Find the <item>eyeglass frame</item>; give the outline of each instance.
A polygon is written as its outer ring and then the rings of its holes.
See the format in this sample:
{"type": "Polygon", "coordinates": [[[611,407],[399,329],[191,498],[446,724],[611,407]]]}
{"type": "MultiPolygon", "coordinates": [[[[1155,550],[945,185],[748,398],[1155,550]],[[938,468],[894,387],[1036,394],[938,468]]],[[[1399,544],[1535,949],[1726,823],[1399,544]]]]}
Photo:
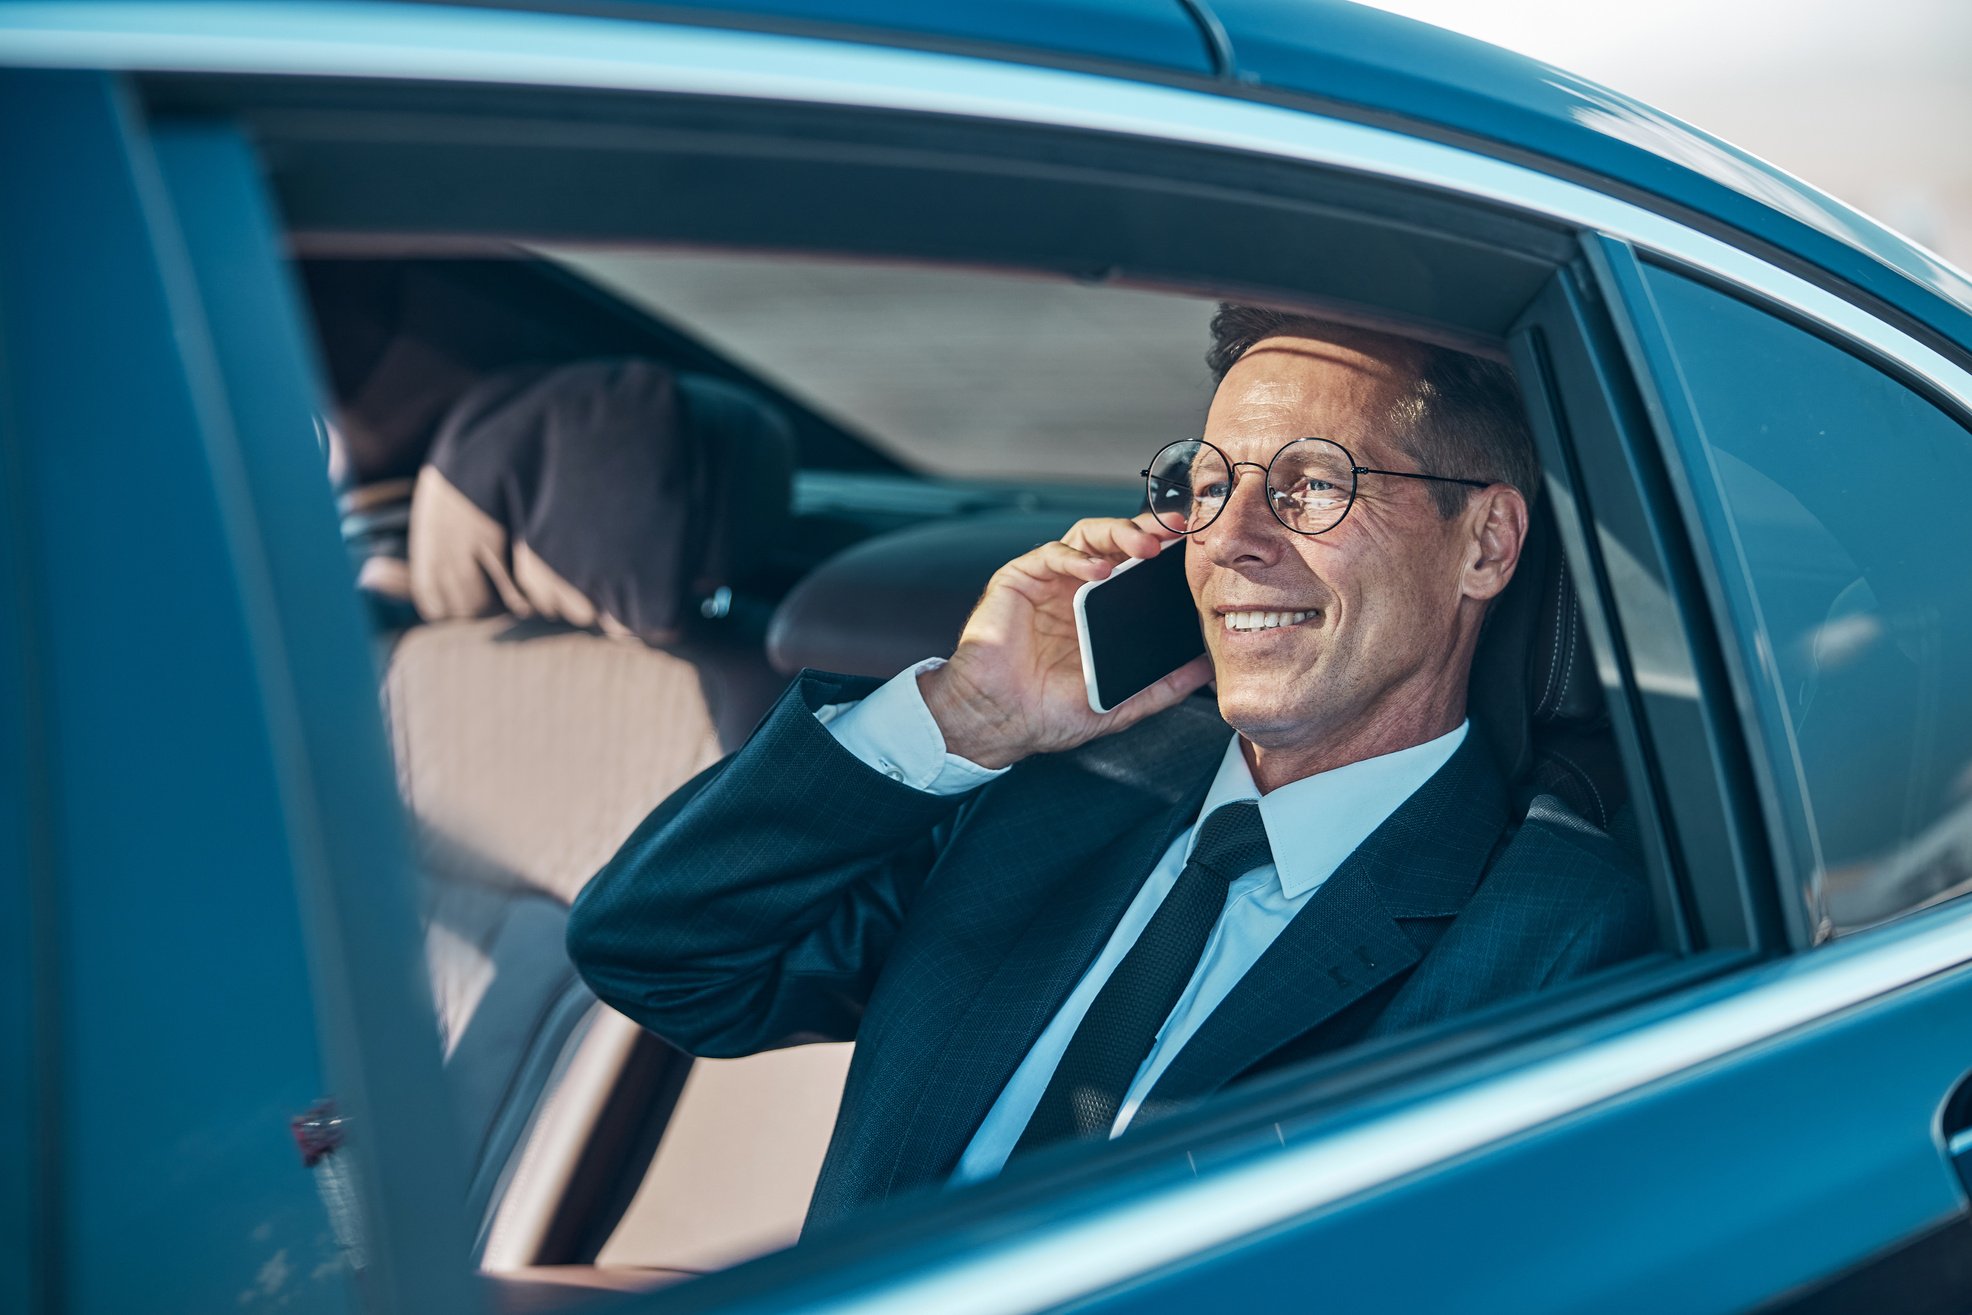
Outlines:
{"type": "MultiPolygon", "coordinates": [[[[1264,466],[1252,461],[1235,462],[1215,445],[1204,439],[1175,440],[1158,449],[1158,454],[1181,443],[1195,443],[1214,452],[1227,467],[1231,484],[1224,503],[1205,524],[1192,529],[1172,531],[1184,535],[1191,535],[1208,528],[1221,517],[1237,491],[1238,467],[1247,466],[1261,470],[1263,500],[1274,519],[1290,532],[1307,537],[1328,533],[1341,525],[1353,509],[1359,489],[1359,477],[1366,473],[1429,481],[1453,483],[1483,489],[1498,481],[1483,481],[1415,472],[1406,472],[1359,466],[1351,450],[1338,441],[1321,436],[1308,435],[1286,442],[1264,466]],[[1331,524],[1319,530],[1310,531],[1297,529],[1282,518],[1272,499],[1265,496],[1271,489],[1271,469],[1275,461],[1295,444],[1309,441],[1329,443],[1342,453],[1350,469],[1351,482],[1348,501],[1342,514],[1331,524]]],[[[1150,467],[1138,472],[1145,480],[1147,501],[1155,507],[1149,482],[1152,477],[1150,467]]]]}

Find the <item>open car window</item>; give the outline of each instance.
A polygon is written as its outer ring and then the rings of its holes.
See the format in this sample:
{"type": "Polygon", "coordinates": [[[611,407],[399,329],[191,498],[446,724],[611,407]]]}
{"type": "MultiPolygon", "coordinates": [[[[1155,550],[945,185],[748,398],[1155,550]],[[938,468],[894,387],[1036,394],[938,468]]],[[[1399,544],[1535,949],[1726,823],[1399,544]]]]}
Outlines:
{"type": "MultiPolygon", "coordinates": [[[[725,448],[716,458],[781,507],[752,506],[726,533],[772,535],[771,564],[679,601],[676,633],[594,634],[594,616],[552,613],[538,596],[485,592],[475,615],[414,608],[388,636],[384,700],[407,806],[418,834],[431,970],[449,1071],[462,1094],[481,1265],[490,1272],[539,1277],[587,1264],[630,1284],[672,1282],[792,1243],[801,1228],[840,1107],[853,1048],[840,1043],[697,1060],[590,999],[562,956],[565,907],[650,811],[699,770],[740,747],[785,680],[808,666],[883,678],[914,658],[942,656],[993,566],[1066,529],[1073,515],[1005,492],[1080,483],[1090,513],[1129,515],[1143,496],[1137,470],[1165,440],[1198,433],[1212,384],[1203,362],[1215,300],[973,270],[629,249],[514,256],[521,269],[549,261],[710,349],[733,369],[718,386],[678,365],[678,439],[725,448]],[[868,491],[819,511],[800,496],[805,470],[771,399],[791,396],[911,470],[878,475],[889,515],[872,518],[868,491]],[[593,1142],[548,1194],[537,1190],[558,1127],[588,1130],[593,1142]],[[717,589],[737,584],[740,613],[704,614],[717,589]],[[970,507],[950,494],[971,484],[997,492],[970,507]]],[[[1544,551],[1513,622],[1550,649],[1534,695],[1512,715],[1543,718],[1541,744],[1527,743],[1514,803],[1561,798],[1645,879],[1639,823],[1554,525],[1555,508],[1539,505],[1544,551]]],[[[421,481],[463,481],[476,397],[512,374],[528,388],[562,380],[575,401],[619,386],[614,356],[489,370],[436,419],[421,481]]],[[[425,518],[425,539],[371,532],[354,541],[372,589],[420,572],[445,543],[425,518]]],[[[1493,658],[1488,693],[1528,699],[1525,648],[1493,658]]],[[[378,526],[393,496],[356,481],[343,494],[357,523],[378,526]]],[[[1650,941],[1666,957],[1681,944],[1672,890],[1650,941]]],[[[339,277],[336,259],[313,259],[308,278],[319,298],[339,277]]],[[[1350,1073],[1346,1045],[1318,1066],[1334,1078],[1350,1073]]],[[[560,529],[545,520],[534,527],[544,554],[560,529]]],[[[409,502],[431,490],[397,480],[395,496],[409,502]]],[[[1401,1034],[1373,1048],[1387,1058],[1405,1053],[1401,1034]]],[[[1207,698],[1186,715],[1216,721],[1207,698]]],[[[1291,1068],[1264,1085],[1291,1091],[1291,1068]]]]}

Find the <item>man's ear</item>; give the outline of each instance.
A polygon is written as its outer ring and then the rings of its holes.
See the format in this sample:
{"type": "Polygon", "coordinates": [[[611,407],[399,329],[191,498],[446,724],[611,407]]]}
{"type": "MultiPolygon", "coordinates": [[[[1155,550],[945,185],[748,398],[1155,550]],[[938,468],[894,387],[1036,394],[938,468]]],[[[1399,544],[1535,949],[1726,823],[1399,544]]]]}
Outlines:
{"type": "Polygon", "coordinates": [[[1469,533],[1463,585],[1465,595],[1483,601],[1494,599],[1504,590],[1515,572],[1528,533],[1529,515],[1526,500],[1519,490],[1508,484],[1496,483],[1474,495],[1466,508],[1465,518],[1469,533]]]}

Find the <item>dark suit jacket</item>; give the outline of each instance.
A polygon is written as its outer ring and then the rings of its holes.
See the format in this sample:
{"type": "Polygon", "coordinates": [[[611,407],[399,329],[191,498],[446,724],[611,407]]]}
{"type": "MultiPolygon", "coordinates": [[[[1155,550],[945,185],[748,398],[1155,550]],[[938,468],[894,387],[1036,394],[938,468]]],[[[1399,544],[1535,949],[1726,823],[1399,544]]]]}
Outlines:
{"type": "MultiPolygon", "coordinates": [[[[857,760],[811,715],[813,708],[866,696],[874,682],[809,672],[797,681],[740,752],[683,786],[642,824],[575,903],[569,928],[569,953],[599,997],[693,1055],[729,1057],[813,1041],[854,1039],[858,1045],[809,1215],[811,1225],[947,1176],[1014,1070],[1100,949],[1160,854],[1193,819],[1225,750],[1227,727],[1198,700],[1071,752],[1032,758],[964,797],[936,797],[893,781],[857,760]]],[[[1505,786],[1475,734],[1338,868],[1169,1065],[1145,1108],[1195,1101],[1245,1073],[1516,996],[1646,950],[1655,936],[1648,891],[1602,834],[1545,798],[1511,827],[1505,786]]]]}

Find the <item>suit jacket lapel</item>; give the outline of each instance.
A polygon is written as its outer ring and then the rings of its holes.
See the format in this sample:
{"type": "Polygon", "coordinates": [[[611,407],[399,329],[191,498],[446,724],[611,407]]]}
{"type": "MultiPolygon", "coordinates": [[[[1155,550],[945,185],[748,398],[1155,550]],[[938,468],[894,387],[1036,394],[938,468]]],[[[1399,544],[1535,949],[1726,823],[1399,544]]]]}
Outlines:
{"type": "Polygon", "coordinates": [[[1268,1054],[1323,1023],[1417,962],[1422,951],[1403,927],[1403,920],[1455,916],[1471,897],[1506,820],[1506,791],[1489,756],[1470,731],[1454,756],[1387,819],[1322,885],[1175,1057],[1144,1104],[1143,1114],[1152,1115],[1211,1093],[1268,1054]]]}
{"type": "Polygon", "coordinates": [[[1209,757],[1196,751],[1176,755],[1179,769],[1196,769],[1196,780],[1174,796],[1167,781],[1162,791],[1148,791],[1099,767],[1076,786],[1090,794],[1089,820],[1116,835],[1083,871],[1062,875],[946,1038],[905,1126],[887,1192],[949,1173],[1010,1078],[1100,951],[1161,854],[1192,821],[1209,787],[1226,742],[1221,737],[1209,757]]]}

